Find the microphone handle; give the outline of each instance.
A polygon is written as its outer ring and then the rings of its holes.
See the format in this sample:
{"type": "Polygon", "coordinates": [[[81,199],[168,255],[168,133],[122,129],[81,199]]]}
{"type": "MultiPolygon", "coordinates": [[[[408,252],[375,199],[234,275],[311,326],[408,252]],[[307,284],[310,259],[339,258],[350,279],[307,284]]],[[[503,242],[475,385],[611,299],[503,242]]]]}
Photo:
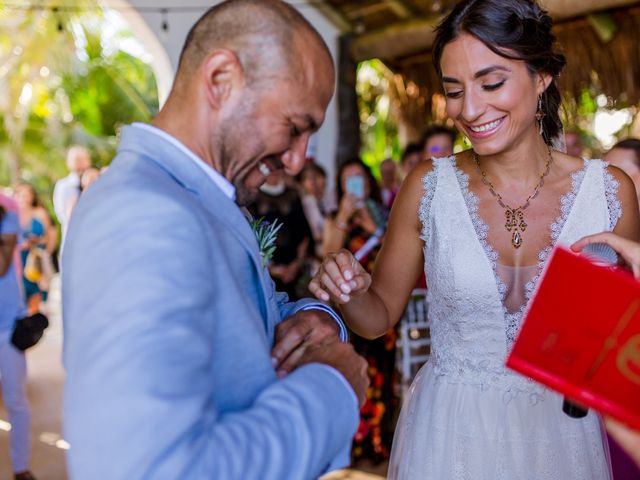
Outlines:
{"type": "Polygon", "coordinates": [[[565,397],[564,400],[562,409],[565,414],[573,418],[581,418],[585,417],[588,413],[588,409],[585,408],[572,402],[565,397]]]}

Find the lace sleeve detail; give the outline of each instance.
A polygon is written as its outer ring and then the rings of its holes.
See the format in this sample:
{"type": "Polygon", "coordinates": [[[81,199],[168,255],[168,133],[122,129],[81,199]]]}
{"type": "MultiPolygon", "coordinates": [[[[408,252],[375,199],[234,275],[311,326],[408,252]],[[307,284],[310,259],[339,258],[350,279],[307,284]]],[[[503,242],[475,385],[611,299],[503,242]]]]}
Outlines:
{"type": "Polygon", "coordinates": [[[422,179],[423,191],[424,192],[420,202],[418,214],[422,225],[421,235],[420,237],[423,241],[427,241],[430,223],[429,219],[430,217],[431,206],[437,185],[438,172],[440,163],[434,159],[433,165],[433,169],[424,175],[422,179]]]}
{"type": "Polygon", "coordinates": [[[606,167],[610,164],[603,162],[604,166],[603,170],[603,174],[605,193],[609,215],[609,230],[613,231],[618,221],[622,215],[622,207],[618,197],[619,183],[606,167]]]}

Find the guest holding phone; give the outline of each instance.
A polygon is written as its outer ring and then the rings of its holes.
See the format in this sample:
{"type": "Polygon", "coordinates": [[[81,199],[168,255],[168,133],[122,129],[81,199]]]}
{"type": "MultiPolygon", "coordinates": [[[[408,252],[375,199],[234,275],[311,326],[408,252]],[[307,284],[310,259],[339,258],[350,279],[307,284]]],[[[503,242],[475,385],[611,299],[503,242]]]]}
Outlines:
{"type": "MultiPolygon", "coordinates": [[[[379,188],[369,168],[359,159],[352,159],[342,164],[337,172],[336,185],[339,208],[325,222],[323,249],[325,255],[346,248],[356,257],[367,271],[372,271],[386,227],[388,213],[382,204],[379,188]]],[[[392,378],[395,361],[395,333],[393,329],[384,336],[374,340],[367,340],[353,333],[350,338],[357,352],[366,358],[369,363],[369,371],[371,386],[361,412],[360,424],[354,440],[352,455],[355,464],[365,461],[379,462],[388,458],[393,432],[395,398],[392,391],[392,378]]]]}

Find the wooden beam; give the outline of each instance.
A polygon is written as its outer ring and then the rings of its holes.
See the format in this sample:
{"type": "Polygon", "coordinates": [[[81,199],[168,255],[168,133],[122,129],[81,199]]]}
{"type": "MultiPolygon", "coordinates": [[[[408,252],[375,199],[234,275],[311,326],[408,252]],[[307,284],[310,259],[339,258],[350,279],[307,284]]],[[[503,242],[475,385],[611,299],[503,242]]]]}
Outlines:
{"type": "Polygon", "coordinates": [[[433,31],[440,18],[411,20],[394,24],[379,30],[363,34],[355,38],[351,45],[351,52],[355,61],[361,61],[373,58],[388,59],[410,55],[430,48],[435,36],[433,31]]]}
{"type": "MultiPolygon", "coordinates": [[[[433,30],[440,20],[440,16],[427,19],[410,20],[393,24],[382,29],[365,33],[354,38],[351,47],[351,51],[355,61],[361,61],[372,58],[378,58],[385,60],[406,56],[430,49],[435,36],[433,30]]],[[[554,20],[564,20],[600,11],[640,4],[640,0],[546,0],[543,6],[547,9],[554,20]]]]}
{"type": "Polygon", "coordinates": [[[386,0],[386,3],[389,9],[393,11],[397,16],[403,19],[406,19],[412,16],[414,12],[408,6],[403,0],[386,0]]]}
{"type": "Polygon", "coordinates": [[[338,10],[326,1],[324,0],[317,0],[312,3],[312,6],[322,14],[335,26],[339,29],[341,33],[346,33],[353,30],[353,26],[349,20],[338,10]]]}

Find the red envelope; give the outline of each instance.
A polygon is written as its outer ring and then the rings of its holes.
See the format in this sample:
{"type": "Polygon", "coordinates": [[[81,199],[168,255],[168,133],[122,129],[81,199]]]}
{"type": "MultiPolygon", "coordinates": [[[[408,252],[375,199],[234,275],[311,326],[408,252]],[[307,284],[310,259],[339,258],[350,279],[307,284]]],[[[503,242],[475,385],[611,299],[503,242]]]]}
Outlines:
{"type": "Polygon", "coordinates": [[[526,313],[521,330],[506,364],[511,368],[587,406],[598,410],[640,429],[640,284],[628,272],[618,268],[598,265],[562,247],[556,247],[526,313]]]}

